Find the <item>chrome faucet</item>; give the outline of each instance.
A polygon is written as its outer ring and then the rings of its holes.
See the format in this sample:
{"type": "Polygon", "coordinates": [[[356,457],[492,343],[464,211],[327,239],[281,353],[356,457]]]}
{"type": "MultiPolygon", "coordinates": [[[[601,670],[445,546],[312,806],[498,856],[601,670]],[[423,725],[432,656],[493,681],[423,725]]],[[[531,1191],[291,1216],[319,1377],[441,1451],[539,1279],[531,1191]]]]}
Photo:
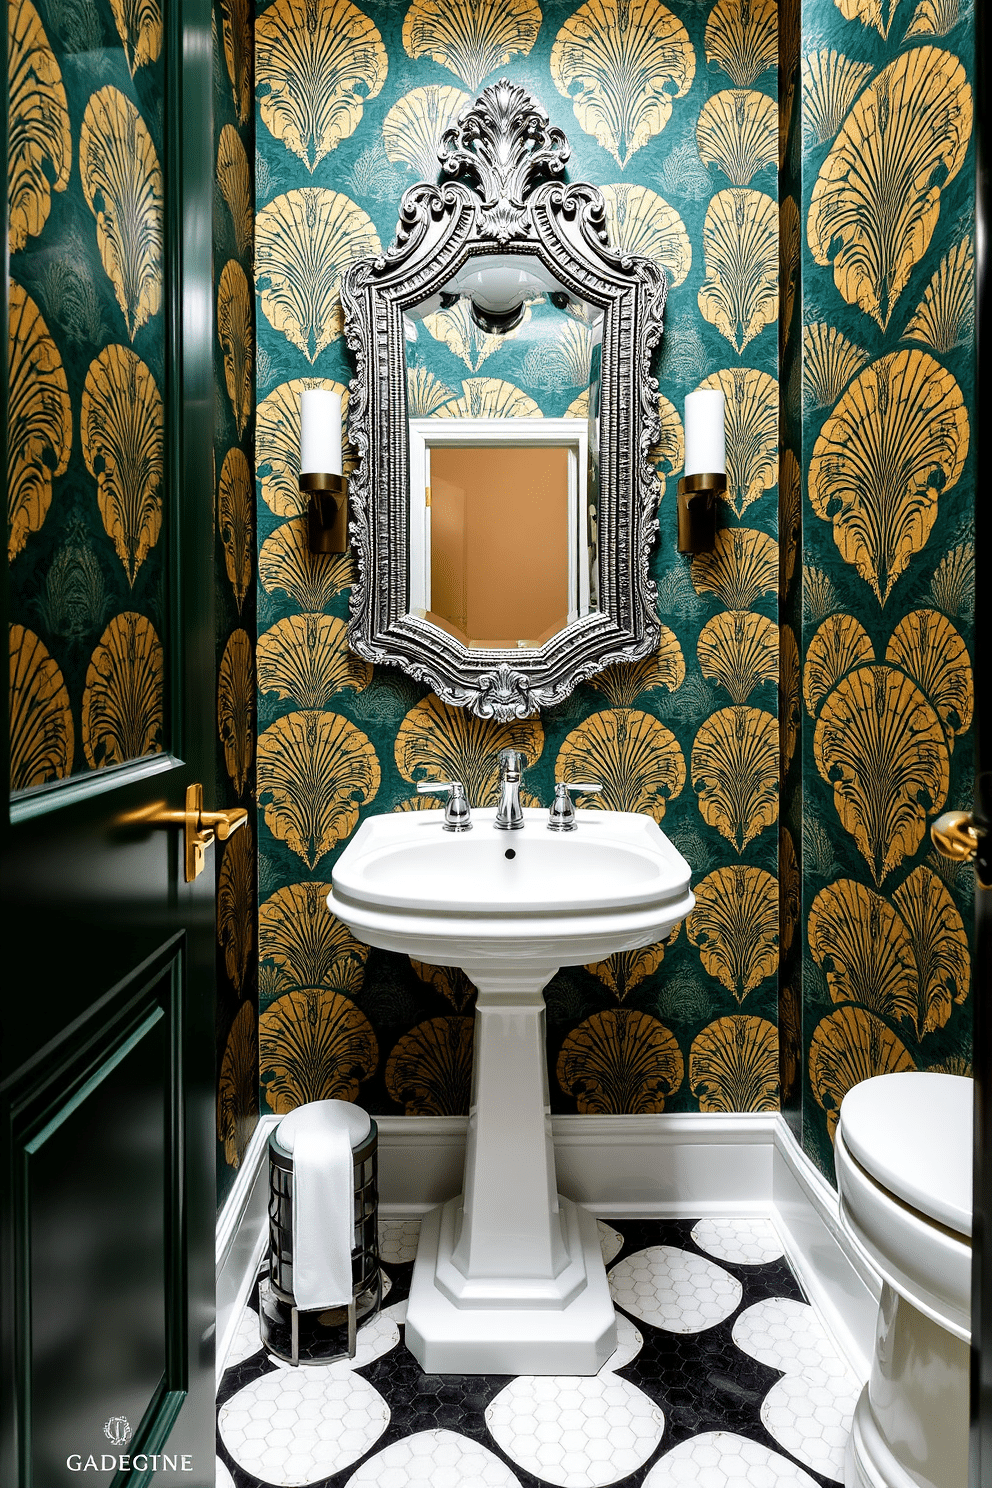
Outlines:
{"type": "Polygon", "coordinates": [[[576,830],[576,813],[570,795],[572,791],[588,794],[599,793],[604,789],[600,782],[575,782],[569,783],[558,781],[555,786],[555,797],[549,812],[548,829],[557,832],[568,832],[576,830]]]}
{"type": "Polygon", "coordinates": [[[499,787],[499,797],[494,824],[495,828],[501,830],[514,830],[523,829],[524,819],[519,797],[521,772],[527,765],[527,757],[515,749],[509,748],[501,751],[499,755],[500,778],[499,787]]]}
{"type": "Polygon", "coordinates": [[[463,832],[471,830],[472,825],[469,803],[465,795],[462,782],[455,780],[449,782],[423,781],[417,783],[417,794],[441,795],[447,792],[443,829],[450,832],[463,832]]]}

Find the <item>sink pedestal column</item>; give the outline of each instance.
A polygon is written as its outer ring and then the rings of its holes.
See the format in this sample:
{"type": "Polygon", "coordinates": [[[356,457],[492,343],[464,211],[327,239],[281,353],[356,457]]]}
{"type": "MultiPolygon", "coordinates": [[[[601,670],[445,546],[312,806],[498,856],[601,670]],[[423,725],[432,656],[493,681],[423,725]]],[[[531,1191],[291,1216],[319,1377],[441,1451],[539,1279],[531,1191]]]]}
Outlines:
{"type": "Polygon", "coordinates": [[[584,1209],[557,1195],[546,1061],[544,988],[558,969],[465,964],[463,969],[478,989],[472,1097],[469,1118],[463,1195],[432,1211],[423,1222],[407,1311],[406,1342],[424,1370],[431,1373],[594,1374],[616,1349],[616,1327],[595,1218],[584,1209]]]}

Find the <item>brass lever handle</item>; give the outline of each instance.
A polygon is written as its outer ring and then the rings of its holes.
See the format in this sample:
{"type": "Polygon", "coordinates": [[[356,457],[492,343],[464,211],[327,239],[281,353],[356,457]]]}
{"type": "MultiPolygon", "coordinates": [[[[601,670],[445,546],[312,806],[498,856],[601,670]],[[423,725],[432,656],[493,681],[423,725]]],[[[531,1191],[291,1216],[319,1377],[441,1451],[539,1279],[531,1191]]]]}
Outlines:
{"type": "Polygon", "coordinates": [[[237,829],[248,821],[247,809],[239,807],[213,811],[203,811],[203,784],[195,783],[187,787],[184,810],[172,810],[160,805],[133,815],[122,821],[121,825],[182,825],[184,837],[185,879],[188,884],[197,878],[205,866],[205,850],[216,838],[222,841],[229,839],[237,829]]]}
{"type": "Polygon", "coordinates": [[[931,826],[931,838],[938,851],[944,856],[958,862],[971,862],[977,857],[979,833],[971,813],[960,811],[953,811],[942,814],[931,826]]]}

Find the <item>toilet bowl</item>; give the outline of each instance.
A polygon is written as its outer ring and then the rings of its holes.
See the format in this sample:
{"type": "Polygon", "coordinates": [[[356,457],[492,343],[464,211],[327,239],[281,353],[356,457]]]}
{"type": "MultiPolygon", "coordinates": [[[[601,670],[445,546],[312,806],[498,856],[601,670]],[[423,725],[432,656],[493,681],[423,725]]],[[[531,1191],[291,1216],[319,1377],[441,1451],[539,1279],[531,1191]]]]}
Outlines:
{"type": "Polygon", "coordinates": [[[849,1239],[883,1278],[871,1374],[856,1408],[845,1468],[845,1488],[967,1488],[972,1197],[972,1080],[963,1077],[927,1072],[907,1072],[874,1077],[851,1089],[842,1102],[834,1144],[841,1223],[849,1239]]]}

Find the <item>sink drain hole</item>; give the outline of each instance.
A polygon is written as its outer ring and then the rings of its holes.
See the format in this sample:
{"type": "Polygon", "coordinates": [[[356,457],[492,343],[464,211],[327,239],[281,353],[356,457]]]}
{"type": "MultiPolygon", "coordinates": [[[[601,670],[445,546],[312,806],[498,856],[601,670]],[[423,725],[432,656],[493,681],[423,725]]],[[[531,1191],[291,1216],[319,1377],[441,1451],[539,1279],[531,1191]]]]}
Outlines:
{"type": "Polygon", "coordinates": [[[516,854],[515,849],[507,849],[504,855],[506,859],[511,860],[515,858],[516,854]]]}

